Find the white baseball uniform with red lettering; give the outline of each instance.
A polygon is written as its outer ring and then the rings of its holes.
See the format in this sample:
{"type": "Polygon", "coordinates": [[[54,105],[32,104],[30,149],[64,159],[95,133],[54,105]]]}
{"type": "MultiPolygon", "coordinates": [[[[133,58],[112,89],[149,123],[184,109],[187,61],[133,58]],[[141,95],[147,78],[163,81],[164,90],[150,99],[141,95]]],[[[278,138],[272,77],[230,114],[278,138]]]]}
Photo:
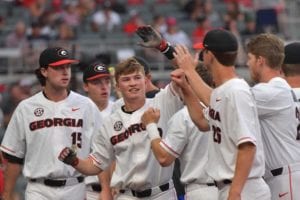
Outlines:
{"type": "MultiPolygon", "coordinates": [[[[98,200],[99,198],[99,192],[93,191],[89,184],[91,184],[96,183],[94,184],[99,184],[99,181],[98,176],[88,176],[85,178],[85,182],[87,186],[87,191],[86,200],[98,200]]],[[[111,114],[113,110],[112,110],[114,103],[115,102],[110,101],[109,100],[108,105],[104,110],[100,111],[103,118],[107,117],[111,114]]]]}
{"type": "Polygon", "coordinates": [[[56,200],[60,199],[69,200],[81,200],[85,198],[85,186],[84,182],[79,183],[77,177],[83,176],[72,167],[60,162],[57,158],[61,150],[66,146],[71,146],[75,148],[79,157],[84,158],[89,155],[91,146],[91,137],[95,130],[102,122],[102,117],[95,104],[88,98],[71,91],[66,99],[58,102],[51,101],[46,98],[42,91],[29,98],[21,102],[17,107],[8,126],[0,149],[4,152],[18,158],[24,159],[23,175],[30,181],[27,186],[25,195],[27,199],[33,200],[50,199],[56,200]],[[58,180],[66,180],[66,186],[58,187],[52,187],[44,185],[45,179],[58,180]]]}
{"type": "Polygon", "coordinates": [[[162,90],[152,99],[147,99],[143,107],[131,113],[127,113],[121,108],[119,108],[105,120],[98,134],[93,139],[93,152],[90,156],[96,166],[102,169],[106,169],[114,159],[116,162],[116,168],[113,174],[111,182],[112,186],[126,191],[118,195],[117,200],[132,199],[140,199],[132,196],[132,190],[137,191],[143,191],[152,188],[152,195],[146,199],[167,200],[173,200],[177,199],[175,190],[172,181],[173,165],[166,167],[161,167],[151,150],[150,140],[144,126],[141,123],[141,117],[148,108],[152,107],[160,109],[160,118],[158,124],[163,137],[167,130],[167,123],[171,116],[183,107],[183,103],[174,91],[171,84],[162,90]],[[169,190],[161,192],[158,186],[164,185],[169,182],[169,190]]]}
{"type": "Polygon", "coordinates": [[[288,84],[283,78],[277,77],[272,79],[267,83],[262,83],[255,85],[252,89],[256,101],[262,132],[262,136],[265,148],[266,164],[266,171],[265,178],[270,187],[272,195],[272,199],[300,199],[300,192],[298,190],[300,183],[300,143],[299,120],[300,120],[299,113],[299,108],[297,108],[297,103],[292,92],[292,88],[288,84]]]}
{"type": "MultiPolygon", "coordinates": [[[[251,170],[248,177],[241,194],[241,199],[246,200],[261,199],[270,199],[270,194],[268,186],[261,178],[264,174],[265,167],[264,164],[265,162],[259,124],[255,102],[251,93],[250,88],[244,80],[236,78],[233,78],[213,90],[210,100],[209,117],[209,122],[212,133],[209,138],[208,162],[207,169],[208,174],[216,181],[223,183],[225,179],[231,181],[234,176],[236,165],[236,159],[238,151],[238,146],[243,143],[248,142],[253,143],[256,147],[256,152],[251,170]]],[[[230,184],[225,184],[223,188],[219,188],[219,200],[227,200],[230,187],[230,184]]]]}
{"type": "Polygon", "coordinates": [[[166,135],[164,139],[160,143],[162,147],[172,155],[180,160],[180,165],[181,175],[180,180],[185,186],[185,192],[186,190],[185,198],[189,200],[198,200],[200,196],[202,200],[218,200],[218,193],[217,189],[214,185],[213,179],[208,176],[205,170],[206,164],[208,160],[208,138],[210,133],[204,133],[199,130],[192,121],[186,107],[185,107],[179,111],[169,120],[168,125],[168,130],[166,135]]]}

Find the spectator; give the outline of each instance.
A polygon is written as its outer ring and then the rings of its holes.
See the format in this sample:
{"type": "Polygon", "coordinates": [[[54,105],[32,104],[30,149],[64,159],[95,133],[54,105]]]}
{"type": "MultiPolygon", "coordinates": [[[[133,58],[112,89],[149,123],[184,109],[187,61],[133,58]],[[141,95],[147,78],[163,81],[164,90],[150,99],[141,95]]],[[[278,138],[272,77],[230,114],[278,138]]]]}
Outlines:
{"type": "Polygon", "coordinates": [[[98,10],[97,12],[93,14],[92,19],[92,27],[93,31],[98,32],[98,31],[109,32],[113,31],[115,28],[121,25],[121,20],[120,15],[112,10],[110,1],[106,1],[103,3],[102,10],[98,10]]]}
{"type": "Polygon", "coordinates": [[[185,45],[188,47],[192,47],[191,42],[188,36],[184,31],[179,28],[177,22],[176,18],[172,17],[168,17],[166,21],[167,25],[167,30],[165,34],[163,34],[164,38],[173,45],[180,44],[185,45]]]}
{"type": "Polygon", "coordinates": [[[19,20],[15,26],[14,31],[12,32],[6,37],[5,42],[5,46],[11,48],[24,47],[28,47],[28,41],[26,35],[26,26],[24,22],[19,20]]]}
{"type": "Polygon", "coordinates": [[[140,15],[140,13],[135,10],[131,10],[129,14],[130,16],[129,20],[123,25],[123,30],[128,36],[132,36],[135,32],[139,26],[142,26],[146,24],[144,22],[140,15]]]}
{"type": "Polygon", "coordinates": [[[162,15],[155,15],[153,18],[152,27],[158,31],[162,34],[164,34],[166,32],[167,28],[165,17],[162,15]]]}
{"type": "Polygon", "coordinates": [[[193,30],[192,34],[192,38],[193,44],[197,43],[202,42],[206,33],[212,28],[209,19],[205,16],[201,16],[196,19],[197,25],[195,29],[193,30]]]}
{"type": "Polygon", "coordinates": [[[78,9],[77,8],[77,2],[70,2],[65,5],[65,9],[63,10],[61,14],[62,20],[64,22],[68,25],[74,28],[80,24],[80,13],[78,9]]]}

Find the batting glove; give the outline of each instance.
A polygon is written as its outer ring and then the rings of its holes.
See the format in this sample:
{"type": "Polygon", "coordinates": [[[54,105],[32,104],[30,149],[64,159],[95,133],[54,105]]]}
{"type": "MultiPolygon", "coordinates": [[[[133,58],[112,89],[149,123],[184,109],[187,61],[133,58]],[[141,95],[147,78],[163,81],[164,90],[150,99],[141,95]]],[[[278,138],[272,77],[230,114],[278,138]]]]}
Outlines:
{"type": "Polygon", "coordinates": [[[167,48],[168,44],[167,43],[161,36],[152,26],[148,25],[146,26],[140,26],[136,31],[137,35],[143,40],[143,42],[139,42],[138,44],[144,47],[149,48],[155,48],[161,51],[163,51],[167,48]]]}
{"type": "Polygon", "coordinates": [[[70,165],[74,167],[75,166],[79,163],[79,160],[76,153],[72,148],[66,147],[60,152],[58,159],[65,163],[66,164],[70,165]]]}

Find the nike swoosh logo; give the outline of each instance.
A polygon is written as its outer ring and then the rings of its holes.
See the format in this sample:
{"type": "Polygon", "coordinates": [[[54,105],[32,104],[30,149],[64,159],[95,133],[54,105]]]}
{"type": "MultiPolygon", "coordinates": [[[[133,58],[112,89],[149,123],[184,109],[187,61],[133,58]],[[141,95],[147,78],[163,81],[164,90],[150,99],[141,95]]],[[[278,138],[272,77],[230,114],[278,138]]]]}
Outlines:
{"type": "Polygon", "coordinates": [[[288,194],[288,192],[284,192],[286,193],[279,193],[278,197],[279,195],[279,199],[280,198],[288,194]]]}
{"type": "Polygon", "coordinates": [[[215,100],[217,101],[215,102],[218,102],[222,100],[219,98],[215,100]]]}
{"type": "Polygon", "coordinates": [[[72,108],[72,111],[76,111],[80,109],[81,108],[72,108]]]}

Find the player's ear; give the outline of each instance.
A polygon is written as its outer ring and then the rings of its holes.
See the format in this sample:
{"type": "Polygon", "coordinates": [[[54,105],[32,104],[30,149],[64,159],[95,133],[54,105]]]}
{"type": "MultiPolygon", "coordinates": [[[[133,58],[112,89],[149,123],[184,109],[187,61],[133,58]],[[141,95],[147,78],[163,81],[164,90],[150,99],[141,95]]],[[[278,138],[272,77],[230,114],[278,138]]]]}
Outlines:
{"type": "Polygon", "coordinates": [[[47,77],[47,68],[43,67],[40,68],[40,73],[45,77],[47,77]]]}
{"type": "Polygon", "coordinates": [[[84,82],[83,84],[83,88],[85,92],[88,92],[88,87],[87,83],[84,82]]]}

